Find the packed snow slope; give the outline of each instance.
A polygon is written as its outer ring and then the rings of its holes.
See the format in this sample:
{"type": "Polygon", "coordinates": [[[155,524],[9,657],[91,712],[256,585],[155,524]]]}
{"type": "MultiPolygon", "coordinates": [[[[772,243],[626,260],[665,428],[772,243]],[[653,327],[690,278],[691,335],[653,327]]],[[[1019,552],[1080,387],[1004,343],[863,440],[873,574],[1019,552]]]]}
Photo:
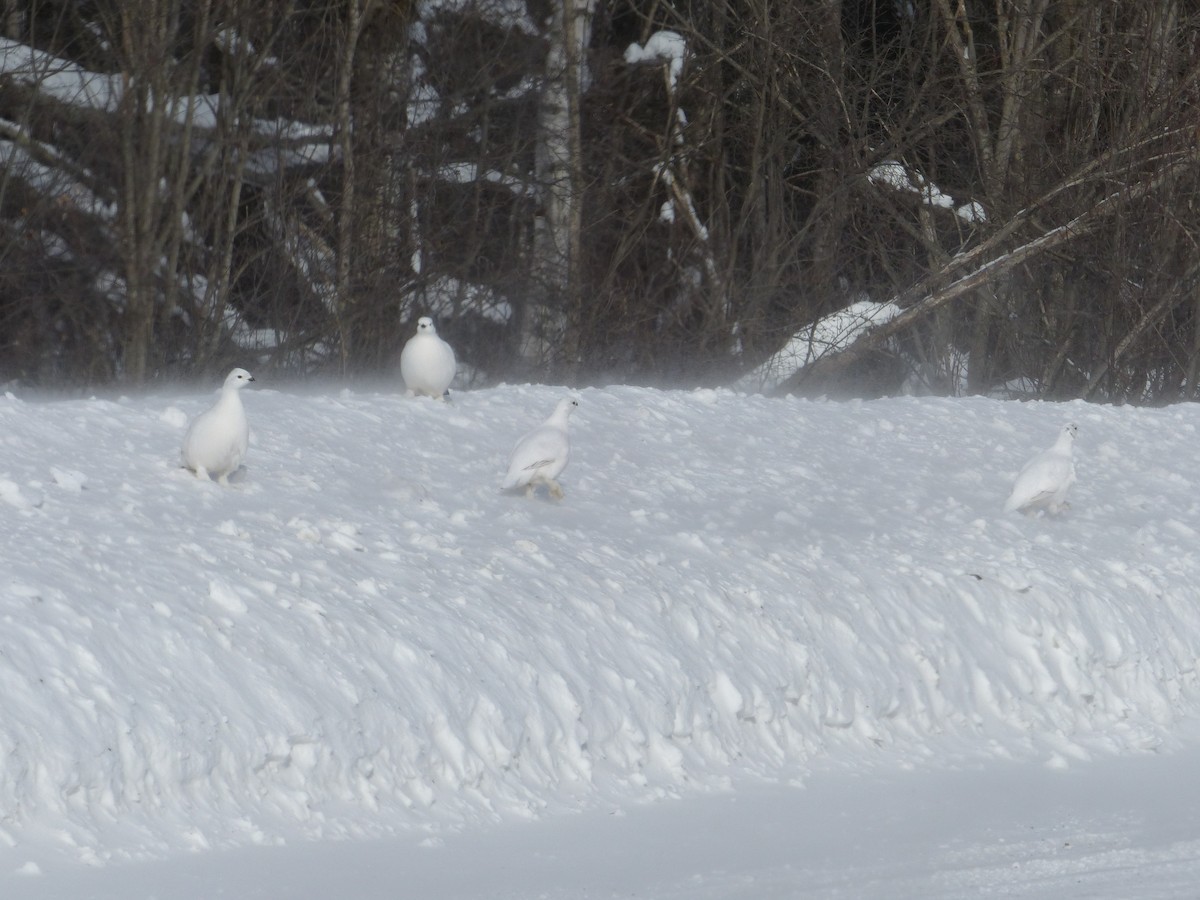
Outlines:
{"type": "Polygon", "coordinates": [[[562,502],[499,491],[512,444],[551,412],[565,389],[509,386],[457,394],[450,403],[403,396],[402,388],[299,390],[260,377],[242,396],[253,431],[246,466],[226,486],[198,480],[178,466],[185,425],[215,399],[211,391],[51,402],[0,398],[0,797],[0,846],[56,848],[85,861],[155,858],[179,849],[438,830],[721,787],[737,777],[793,778],[832,759],[849,768],[998,757],[1069,765],[1073,759],[1173,745],[1180,722],[1200,712],[1199,487],[1195,459],[1200,406],[1147,409],[914,398],[845,403],[622,387],[579,391],[562,502]],[[1028,456],[1050,445],[1066,420],[1078,422],[1077,481],[1063,516],[1030,518],[1001,512],[1014,476],[1028,456]]]}

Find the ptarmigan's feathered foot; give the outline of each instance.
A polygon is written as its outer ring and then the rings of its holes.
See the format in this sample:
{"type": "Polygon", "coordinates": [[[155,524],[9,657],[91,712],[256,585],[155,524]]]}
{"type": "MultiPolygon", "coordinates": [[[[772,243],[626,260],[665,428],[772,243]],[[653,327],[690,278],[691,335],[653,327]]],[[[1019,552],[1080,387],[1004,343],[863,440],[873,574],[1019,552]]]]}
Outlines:
{"type": "Polygon", "coordinates": [[[556,500],[562,500],[565,496],[564,491],[560,484],[556,481],[545,479],[540,479],[526,485],[523,494],[528,499],[533,499],[536,495],[538,485],[545,485],[549,498],[556,500]]]}

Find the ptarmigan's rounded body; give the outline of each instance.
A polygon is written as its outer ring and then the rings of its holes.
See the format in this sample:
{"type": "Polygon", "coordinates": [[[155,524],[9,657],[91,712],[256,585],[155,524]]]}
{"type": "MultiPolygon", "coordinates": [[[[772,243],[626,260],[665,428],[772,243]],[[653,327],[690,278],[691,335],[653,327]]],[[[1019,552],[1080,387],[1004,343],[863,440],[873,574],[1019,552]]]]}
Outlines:
{"type": "Polygon", "coordinates": [[[438,336],[432,318],[422,316],[418,319],[417,334],[409,339],[402,351],[400,361],[401,375],[410,394],[430,396],[439,399],[443,398],[456,373],[456,360],[454,352],[448,343],[438,336]]]}
{"type": "Polygon", "coordinates": [[[1051,514],[1056,514],[1066,507],[1066,494],[1076,478],[1072,449],[1078,426],[1072,423],[1063,427],[1055,444],[1027,462],[1016,478],[1012,491],[1005,505],[1006,512],[1020,511],[1029,515],[1042,508],[1051,514]]]}
{"type": "Polygon", "coordinates": [[[248,422],[240,396],[240,390],[255,378],[244,369],[236,368],[227,376],[216,403],[192,422],[184,438],[181,454],[183,465],[201,477],[215,477],[222,483],[227,483],[228,476],[239,468],[248,449],[249,435],[248,422]]]}
{"type": "Polygon", "coordinates": [[[504,490],[525,488],[527,494],[531,494],[539,484],[545,485],[553,498],[562,499],[563,491],[556,479],[564,471],[569,459],[568,419],[571,413],[578,405],[578,400],[565,399],[559,402],[553,414],[541,425],[520,439],[512,452],[507,473],[502,484],[504,490]]]}

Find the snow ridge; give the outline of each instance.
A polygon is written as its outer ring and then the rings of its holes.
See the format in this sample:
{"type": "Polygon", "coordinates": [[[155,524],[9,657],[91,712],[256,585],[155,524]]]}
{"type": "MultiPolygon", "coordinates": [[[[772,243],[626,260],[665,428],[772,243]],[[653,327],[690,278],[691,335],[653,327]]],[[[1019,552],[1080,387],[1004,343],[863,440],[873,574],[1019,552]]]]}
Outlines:
{"type": "Polygon", "coordinates": [[[194,480],[174,460],[184,422],[208,402],[205,394],[35,403],[0,398],[0,475],[10,496],[0,589],[0,792],[10,799],[0,834],[11,845],[39,838],[92,862],[302,837],[348,837],[443,828],[722,787],[736,774],[788,779],[835,755],[850,766],[991,756],[1042,759],[1051,765],[1170,744],[1175,723],[1199,710],[1200,609],[1193,603],[1200,507],[1187,451],[1200,416],[1191,406],[1156,410],[929,399],[836,404],[713,392],[612,388],[581,392],[586,414],[575,425],[570,491],[562,503],[503,495],[495,488],[518,422],[561,397],[561,388],[503,387],[459,395],[451,405],[406,401],[400,389],[301,395],[262,384],[255,394],[255,455],[227,488],[194,480]],[[1000,507],[1025,447],[1068,417],[1081,422],[1078,479],[1070,511],[1054,521],[1004,516],[1000,507]]]}

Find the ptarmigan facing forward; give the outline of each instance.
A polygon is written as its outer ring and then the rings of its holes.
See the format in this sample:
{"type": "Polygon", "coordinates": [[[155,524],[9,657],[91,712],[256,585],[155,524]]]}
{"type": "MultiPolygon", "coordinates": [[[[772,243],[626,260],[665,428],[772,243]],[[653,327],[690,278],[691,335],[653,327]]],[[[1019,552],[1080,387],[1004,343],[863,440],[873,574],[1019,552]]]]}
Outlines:
{"type": "Polygon", "coordinates": [[[249,426],[239,391],[255,378],[244,369],[235,367],[226,378],[217,401],[212,407],[193,420],[185,436],[181,452],[183,465],[196,473],[198,477],[215,477],[223,484],[227,484],[229,475],[239,468],[248,448],[249,426]]]}
{"type": "Polygon", "coordinates": [[[568,398],[560,401],[554,412],[544,423],[521,438],[513,450],[508,470],[502,485],[505,490],[525,488],[527,496],[532,494],[538,484],[545,484],[552,498],[559,499],[563,498],[563,490],[556,480],[568,464],[569,454],[568,419],[572,411],[578,407],[578,400],[568,398]]]}
{"type": "Polygon", "coordinates": [[[1073,444],[1077,431],[1077,424],[1071,423],[1063,427],[1055,444],[1027,462],[1018,475],[1005,506],[1006,511],[1020,511],[1028,515],[1044,508],[1049,514],[1056,514],[1066,507],[1066,495],[1076,476],[1072,452],[1073,444]]]}
{"type": "Polygon", "coordinates": [[[417,327],[417,334],[408,340],[402,351],[400,361],[401,374],[410,395],[425,395],[439,399],[443,398],[456,373],[456,360],[454,352],[448,343],[438,336],[433,321],[430,317],[419,317],[417,327]]]}

